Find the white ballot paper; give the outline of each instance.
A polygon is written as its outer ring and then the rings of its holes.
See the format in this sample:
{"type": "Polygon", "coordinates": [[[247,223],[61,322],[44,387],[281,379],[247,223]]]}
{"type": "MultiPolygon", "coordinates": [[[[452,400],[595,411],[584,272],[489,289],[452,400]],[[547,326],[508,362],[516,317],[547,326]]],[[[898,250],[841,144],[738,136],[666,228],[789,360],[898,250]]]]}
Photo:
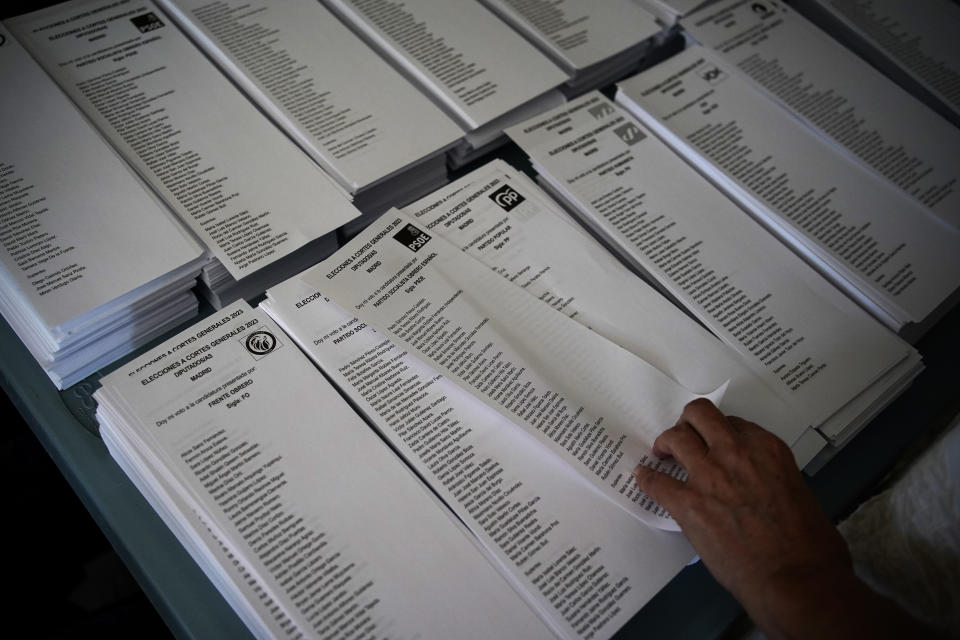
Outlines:
{"type": "MultiPolygon", "coordinates": [[[[135,450],[141,458],[140,478],[155,476],[152,494],[172,493],[165,506],[179,509],[184,531],[204,525],[219,544],[207,550],[219,559],[204,564],[214,567],[214,582],[222,582],[225,572],[248,599],[270,601],[273,619],[258,627],[280,627],[292,637],[390,638],[547,638],[549,629],[510,587],[453,518],[264,313],[240,301],[105,377],[97,394],[100,416],[115,451],[135,450]]],[[[245,616],[264,608],[253,605],[244,609],[245,616]]]]}
{"type": "Polygon", "coordinates": [[[82,116],[21,47],[0,27],[5,46],[0,50],[0,70],[8,86],[0,98],[0,124],[4,135],[0,167],[0,257],[12,282],[47,326],[55,328],[200,257],[202,250],[85,121],[82,116]]]}
{"type": "Polygon", "coordinates": [[[111,456],[201,569],[255,638],[268,639],[302,637],[297,627],[244,564],[215,532],[215,526],[198,511],[192,508],[190,503],[152,462],[151,458],[138,451],[121,432],[120,420],[114,409],[101,404],[96,412],[100,426],[99,433],[111,456]]]}
{"type": "Polygon", "coordinates": [[[777,380],[765,380],[752,371],[739,353],[723,344],[620,263],[611,253],[576,225],[527,177],[498,159],[403,210],[429,233],[443,237],[533,296],[640,357],[688,389],[705,393],[727,383],[723,406],[728,413],[749,417],[791,444],[812,424],[804,419],[804,407],[790,407],[776,392],[777,380]]]}
{"type": "Polygon", "coordinates": [[[647,10],[665,25],[672,26],[682,17],[692,12],[705,5],[707,5],[713,0],[632,0],[636,3],[647,10]]]}
{"type": "MultiPolygon", "coordinates": [[[[675,422],[685,404],[697,397],[648,363],[550,307],[459,250],[455,245],[424,230],[399,211],[392,210],[302,278],[388,339],[417,356],[528,432],[556,453],[618,505],[652,526],[676,529],[676,524],[663,508],[639,490],[630,472],[638,464],[648,464],[677,477],[685,472],[671,460],[660,461],[651,455],[652,443],[661,432],[675,422]]],[[[719,400],[721,388],[711,395],[719,400]]]]}
{"type": "Polygon", "coordinates": [[[193,230],[237,281],[332,231],[360,214],[321,169],[266,119],[149,0],[81,0],[58,5],[6,21],[16,36],[125,158],[169,204],[187,226],[193,230]]]}
{"type": "Polygon", "coordinates": [[[752,87],[749,81],[729,71],[727,66],[702,47],[693,46],[678,55],[621,83],[617,99],[678,152],[843,290],[898,332],[908,323],[922,323],[960,287],[960,233],[932,215],[930,211],[828,143],[752,87]]]}
{"type": "Polygon", "coordinates": [[[960,126],[960,50],[955,39],[960,31],[960,6],[949,0],[806,0],[797,4],[802,11],[825,16],[824,28],[832,32],[834,25],[841,25],[845,44],[851,45],[871,63],[892,77],[899,79],[906,76],[908,86],[920,88],[920,93],[930,95],[937,110],[960,126]]]}
{"type": "Polygon", "coordinates": [[[467,133],[467,141],[476,149],[500,137],[505,126],[563,101],[562,95],[553,90],[568,79],[562,70],[475,0],[407,0],[403,3],[386,0],[322,0],[453,118],[467,133]]]}
{"type": "MultiPolygon", "coordinates": [[[[430,156],[440,156],[464,134],[458,126],[316,0],[286,0],[281,3],[238,0],[160,0],[160,4],[262,109],[347,191],[354,195],[430,156]]],[[[438,158],[445,172],[444,158],[438,158]]]]}
{"type": "Polygon", "coordinates": [[[741,353],[757,373],[775,381],[777,391],[817,427],[914,352],[909,346],[863,312],[707,182],[621,108],[595,92],[507,131],[532,159],[535,167],[573,211],[636,267],[661,286],[716,335],[741,353]]]}
{"type": "Polygon", "coordinates": [[[423,362],[349,314],[305,282],[304,274],[269,290],[263,307],[303,348],[474,533],[510,579],[563,638],[609,638],[692,558],[692,551],[684,537],[646,526],[599,494],[568,465],[523,430],[423,362]]]}
{"type": "Polygon", "coordinates": [[[639,62],[650,42],[661,30],[650,13],[631,0],[554,0],[548,3],[523,0],[480,0],[514,27],[572,77],[566,85],[577,92],[600,87],[628,74],[639,62]]]}
{"type": "Polygon", "coordinates": [[[189,291],[204,261],[204,250],[91,127],[76,108],[5,28],[0,27],[0,74],[6,86],[0,96],[0,252],[0,310],[57,386],[66,387],[95,370],[109,351],[133,349],[153,332],[166,331],[196,312],[196,301],[189,291]]]}
{"type": "Polygon", "coordinates": [[[927,206],[955,228],[960,225],[960,131],[818,28],[777,0],[724,0],[706,7],[681,21],[683,28],[699,42],[713,50],[724,61],[820,133],[927,206]]]}

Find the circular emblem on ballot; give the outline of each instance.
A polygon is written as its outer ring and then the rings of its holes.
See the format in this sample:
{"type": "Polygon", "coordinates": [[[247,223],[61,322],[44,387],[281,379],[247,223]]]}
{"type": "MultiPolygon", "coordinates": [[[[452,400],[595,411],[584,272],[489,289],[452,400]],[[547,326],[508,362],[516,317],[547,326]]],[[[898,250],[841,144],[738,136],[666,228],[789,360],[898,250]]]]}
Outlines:
{"type": "Polygon", "coordinates": [[[268,331],[264,330],[258,330],[249,335],[246,339],[245,343],[247,350],[256,356],[266,355],[275,349],[277,341],[274,335],[268,331]]]}

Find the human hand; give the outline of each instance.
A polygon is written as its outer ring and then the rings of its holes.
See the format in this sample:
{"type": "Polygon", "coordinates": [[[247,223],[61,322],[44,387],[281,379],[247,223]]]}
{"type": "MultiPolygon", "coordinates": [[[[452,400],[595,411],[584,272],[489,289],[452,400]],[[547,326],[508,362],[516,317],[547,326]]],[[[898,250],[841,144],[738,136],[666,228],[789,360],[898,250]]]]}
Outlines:
{"type": "Polygon", "coordinates": [[[686,483],[642,465],[633,470],[640,488],[670,512],[715,578],[739,600],[756,623],[774,637],[840,637],[851,630],[843,617],[854,604],[862,611],[873,611],[876,598],[854,575],[846,543],[818,505],[801,476],[788,446],[773,434],[741,418],[724,416],[709,400],[701,399],[688,403],[676,425],[662,433],[654,443],[654,456],[675,458],[689,473],[686,483]],[[795,636],[798,628],[807,631],[795,636]]]}
{"type": "Polygon", "coordinates": [[[844,541],[822,511],[804,482],[787,445],[774,435],[743,419],[724,416],[709,400],[699,399],[687,404],[676,425],[662,433],[655,442],[653,453],[659,457],[672,457],[686,469],[689,480],[682,482],[644,466],[633,470],[640,488],[655,499],[671,513],[716,579],[742,601],[745,596],[768,588],[779,576],[799,570],[832,570],[837,566],[850,567],[851,561],[844,541]]]}

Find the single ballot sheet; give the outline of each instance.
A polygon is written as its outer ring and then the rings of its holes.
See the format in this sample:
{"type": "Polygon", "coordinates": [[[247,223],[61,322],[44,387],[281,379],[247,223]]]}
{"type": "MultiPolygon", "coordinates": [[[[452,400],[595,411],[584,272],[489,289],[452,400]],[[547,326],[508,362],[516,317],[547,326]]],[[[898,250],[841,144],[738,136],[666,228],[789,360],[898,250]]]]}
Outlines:
{"type": "Polygon", "coordinates": [[[725,384],[724,410],[737,415],[747,415],[791,443],[809,426],[801,412],[790,406],[776,391],[776,381],[756,375],[738,353],[714,337],[663,296],[629,270],[561,210],[558,205],[521,172],[498,159],[403,209],[429,233],[441,236],[534,297],[635,354],[690,390],[704,394],[725,384]]]}
{"type": "MultiPolygon", "coordinates": [[[[655,526],[676,529],[676,525],[663,508],[639,490],[630,472],[638,464],[649,464],[678,477],[684,472],[674,461],[654,459],[650,451],[655,437],[674,422],[685,404],[697,396],[643,360],[534,298],[442,238],[429,233],[403,213],[393,209],[303,278],[346,310],[407,350],[417,354],[437,370],[529,432],[566,461],[609,498],[636,517],[655,526]]],[[[722,387],[711,396],[718,401],[722,387]]]]}

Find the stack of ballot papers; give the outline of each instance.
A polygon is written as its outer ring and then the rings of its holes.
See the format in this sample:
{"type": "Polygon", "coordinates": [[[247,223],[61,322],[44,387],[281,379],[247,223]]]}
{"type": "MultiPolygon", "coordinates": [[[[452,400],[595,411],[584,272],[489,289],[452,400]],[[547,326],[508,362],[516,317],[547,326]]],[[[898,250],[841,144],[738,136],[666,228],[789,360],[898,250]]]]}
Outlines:
{"type": "Polygon", "coordinates": [[[661,30],[651,14],[631,0],[563,0],[547,3],[518,0],[480,0],[488,7],[500,16],[565,71],[571,77],[562,88],[568,96],[575,96],[610,84],[636,71],[646,55],[653,46],[661,30]]]}
{"type": "MultiPolygon", "coordinates": [[[[588,327],[573,309],[597,319],[618,300],[590,312],[591,277],[601,272],[612,277],[606,295],[631,277],[583,234],[547,207],[544,197],[499,165],[467,178],[435,203],[420,203],[421,218],[392,209],[325,262],[269,291],[263,306],[476,537],[506,578],[562,638],[608,638],[683,567],[691,552],[668,512],[638,489],[630,470],[644,463],[681,478],[683,471],[674,461],[652,457],[652,440],[675,421],[685,404],[697,396],[660,369],[588,327]],[[587,249],[581,264],[591,272],[559,289],[576,267],[564,263],[562,252],[583,244],[587,249]],[[468,234],[448,230],[457,243],[442,236],[443,221],[465,212],[458,223],[468,234]]],[[[747,385],[764,395],[763,385],[718,345],[704,355],[720,369],[706,374],[676,362],[676,369],[709,389],[707,396],[720,403],[724,390],[735,386],[743,403],[747,385]]],[[[622,332],[624,338],[664,359],[669,351],[631,327],[622,332]]],[[[669,324],[671,312],[653,303],[649,318],[635,318],[646,329],[669,324]]],[[[693,324],[681,320],[677,335],[698,335],[693,324]]],[[[778,404],[769,391],[757,402],[778,404]]],[[[643,286],[629,291],[650,297],[643,286]]]]}
{"type": "MultiPolygon", "coordinates": [[[[266,314],[239,301],[104,377],[96,396],[101,435],[109,451],[257,638],[549,638],[554,636],[460,524],[366,424],[266,314]]],[[[560,593],[567,567],[600,567],[594,538],[588,544],[548,560],[539,571],[560,593]]],[[[557,542],[556,528],[530,497],[514,515],[517,522],[540,527],[536,545],[557,542]]],[[[653,566],[680,564],[691,556],[685,541],[650,530],[646,537],[673,557],[650,560],[653,566]]],[[[596,595],[608,601],[624,591],[619,564],[612,564],[609,574],[594,573],[596,595]]],[[[551,479],[550,491],[571,484],[582,493],[591,491],[573,482],[551,479]]],[[[605,530],[629,537],[612,522],[605,530]]],[[[634,527],[647,528],[623,513],[634,527]]],[[[548,517],[566,520],[566,514],[554,513],[548,517]]],[[[631,544],[629,557],[638,556],[631,544]]]]}
{"type": "Polygon", "coordinates": [[[216,308],[239,297],[248,298],[325,257],[337,248],[335,230],[360,214],[320,167],[267,119],[149,0],[119,4],[110,0],[76,0],[8,20],[7,26],[106,138],[206,246],[215,260],[201,273],[202,292],[216,308]]]}
{"type": "Polygon", "coordinates": [[[796,0],[793,4],[808,17],[887,75],[892,78],[956,125],[960,127],[960,49],[956,45],[956,36],[960,31],[960,6],[949,0],[933,0],[925,2],[900,0],[796,0]]]}
{"type": "Polygon", "coordinates": [[[214,4],[201,0],[159,0],[164,9],[254,102],[336,181],[365,217],[346,224],[345,235],[391,206],[402,206],[447,183],[446,151],[464,135],[459,127],[316,0],[291,0],[281,3],[229,0],[214,4]]]}
{"type": "Polygon", "coordinates": [[[558,87],[569,79],[563,71],[488,10],[474,0],[409,0],[399,3],[382,0],[322,0],[326,5],[456,122],[466,134],[448,154],[448,162],[454,167],[462,166],[505,142],[503,131],[506,127],[562,103],[565,97],[558,87]]]}
{"type": "Polygon", "coordinates": [[[0,74],[6,85],[0,96],[0,134],[4,140],[0,158],[0,311],[57,387],[63,389],[196,314],[198,303],[191,290],[205,258],[203,249],[89,125],[71,103],[7,30],[0,26],[0,74]]]}
{"type": "Polygon", "coordinates": [[[620,84],[616,98],[673,149],[832,282],[892,329],[915,340],[955,303],[960,282],[960,232],[934,215],[932,211],[828,142],[776,104],[706,49],[695,44],[680,54],[620,84]]]}
{"type": "MultiPolygon", "coordinates": [[[[739,353],[722,343],[616,260],[614,256],[570,220],[527,176],[496,160],[404,210],[410,221],[432,237],[443,238],[532,296],[649,363],[685,388],[706,392],[725,386],[724,407],[735,414],[752,416],[791,444],[802,466],[825,444],[793,409],[779,397],[770,381],[755,372],[739,353]]],[[[309,318],[332,305],[312,302],[321,296],[315,290],[287,297],[287,291],[298,291],[309,285],[305,282],[322,270],[322,265],[298,277],[299,285],[289,283],[270,289],[264,307],[333,378],[340,367],[322,359],[324,352],[341,352],[340,358],[353,352],[334,339],[313,343],[314,333],[290,328],[305,326],[297,317],[309,318]]],[[[380,261],[375,252],[368,251],[354,263],[365,269],[380,261]]]]}
{"type": "Polygon", "coordinates": [[[684,16],[700,8],[708,5],[715,0],[632,0],[636,3],[647,10],[661,22],[665,25],[669,26],[673,26],[684,16]]]}
{"type": "Polygon", "coordinates": [[[756,373],[769,381],[776,393],[796,411],[805,424],[816,429],[834,445],[842,445],[910,383],[922,367],[919,355],[912,347],[868,315],[745,213],[622,109],[598,93],[590,93],[507,132],[529,156],[544,185],[579,219],[635,270],[644,275],[740,355],[756,373]]]}
{"type": "MultiPolygon", "coordinates": [[[[960,130],[801,16],[776,0],[722,0],[680,20],[685,32],[724,62],[728,72],[739,75],[818,133],[930,209],[950,226],[960,228],[960,130]]],[[[909,4],[925,6],[937,4],[940,0],[909,4]]],[[[958,49],[952,42],[943,44],[946,51],[958,49]]]]}

